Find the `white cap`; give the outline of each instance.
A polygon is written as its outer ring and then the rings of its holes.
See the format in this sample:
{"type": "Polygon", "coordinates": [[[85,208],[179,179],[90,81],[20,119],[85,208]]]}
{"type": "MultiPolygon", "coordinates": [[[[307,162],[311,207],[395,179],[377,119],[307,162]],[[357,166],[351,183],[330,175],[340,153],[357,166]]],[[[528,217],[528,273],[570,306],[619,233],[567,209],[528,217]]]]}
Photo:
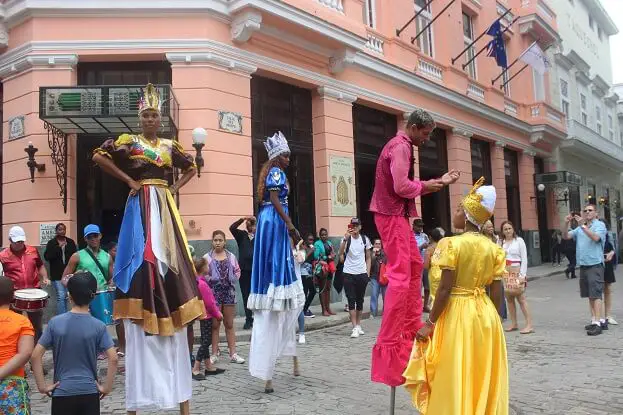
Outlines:
{"type": "Polygon", "coordinates": [[[9,231],[9,240],[14,243],[19,242],[26,242],[26,236],[25,232],[23,228],[19,226],[13,226],[9,231]]]}

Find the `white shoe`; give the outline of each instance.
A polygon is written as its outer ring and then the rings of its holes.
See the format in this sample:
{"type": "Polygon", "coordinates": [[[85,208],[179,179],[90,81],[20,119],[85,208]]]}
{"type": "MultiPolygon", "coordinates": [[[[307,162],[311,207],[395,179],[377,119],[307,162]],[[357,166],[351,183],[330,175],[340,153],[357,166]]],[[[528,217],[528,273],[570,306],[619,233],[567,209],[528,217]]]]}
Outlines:
{"type": "Polygon", "coordinates": [[[232,363],[242,364],[245,363],[245,359],[241,357],[236,353],[234,353],[234,354],[230,356],[231,362],[232,363]]]}
{"type": "Polygon", "coordinates": [[[354,327],[350,336],[352,338],[358,338],[360,334],[358,329],[356,328],[358,327],[354,327]]]}
{"type": "Polygon", "coordinates": [[[211,364],[213,364],[217,363],[219,359],[218,360],[218,356],[214,355],[211,355],[209,359],[210,359],[211,364]]]}
{"type": "Polygon", "coordinates": [[[358,331],[359,335],[363,335],[365,334],[361,327],[362,326],[356,326],[356,327],[358,331]]]}
{"type": "Polygon", "coordinates": [[[607,320],[609,324],[614,325],[618,325],[618,322],[612,317],[608,317],[607,320]]]}
{"type": "Polygon", "coordinates": [[[299,336],[298,343],[301,344],[306,344],[306,339],[304,334],[300,334],[299,336]]]}

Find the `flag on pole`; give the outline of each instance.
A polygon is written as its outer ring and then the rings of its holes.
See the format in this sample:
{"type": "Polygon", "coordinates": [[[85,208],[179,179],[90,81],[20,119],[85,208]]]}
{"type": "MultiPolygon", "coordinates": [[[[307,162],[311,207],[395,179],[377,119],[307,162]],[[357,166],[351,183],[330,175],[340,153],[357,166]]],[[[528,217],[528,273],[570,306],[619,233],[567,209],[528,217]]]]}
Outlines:
{"type": "Polygon", "coordinates": [[[502,28],[501,24],[499,19],[492,24],[487,32],[487,34],[493,37],[493,41],[492,39],[487,46],[488,50],[487,56],[495,58],[497,65],[503,68],[507,68],[507,58],[502,28]]]}
{"type": "Polygon", "coordinates": [[[552,65],[549,60],[543,51],[535,41],[532,45],[527,48],[521,55],[519,59],[526,64],[531,66],[538,74],[542,75],[546,73],[552,65]]]}

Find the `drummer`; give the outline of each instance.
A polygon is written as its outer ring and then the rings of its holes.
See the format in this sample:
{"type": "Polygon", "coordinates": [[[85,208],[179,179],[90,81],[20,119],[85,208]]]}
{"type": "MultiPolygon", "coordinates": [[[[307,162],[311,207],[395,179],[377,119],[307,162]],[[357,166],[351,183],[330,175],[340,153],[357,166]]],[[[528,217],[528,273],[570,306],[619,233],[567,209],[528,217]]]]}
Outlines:
{"type": "MultiPolygon", "coordinates": [[[[9,238],[10,246],[0,252],[0,262],[4,271],[4,275],[13,281],[15,290],[38,288],[42,285],[46,287],[50,285],[46,268],[36,248],[26,244],[26,235],[24,229],[19,226],[14,226],[9,231],[9,238]]],[[[42,324],[43,310],[27,312],[27,315],[33,326],[35,331],[35,343],[37,342],[42,332],[42,324]]]]}
{"type": "Polygon", "coordinates": [[[101,240],[102,236],[98,225],[90,224],[84,228],[84,238],[88,246],[72,255],[63,274],[63,277],[81,271],[88,271],[95,277],[98,284],[98,291],[108,291],[111,287],[111,277],[113,274],[113,262],[110,256],[105,250],[101,248],[101,240]]]}

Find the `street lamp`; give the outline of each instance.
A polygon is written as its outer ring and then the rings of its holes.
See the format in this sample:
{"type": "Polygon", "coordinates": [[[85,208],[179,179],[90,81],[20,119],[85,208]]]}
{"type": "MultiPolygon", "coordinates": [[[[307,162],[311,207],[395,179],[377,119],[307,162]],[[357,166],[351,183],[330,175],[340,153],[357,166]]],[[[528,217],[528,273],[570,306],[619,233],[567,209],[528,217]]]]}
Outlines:
{"type": "Polygon", "coordinates": [[[207,136],[207,132],[204,128],[198,127],[193,130],[192,135],[193,144],[192,145],[196,151],[195,159],[195,163],[197,167],[197,176],[200,177],[201,173],[201,169],[204,165],[204,160],[202,156],[202,148],[204,147],[207,136]]]}
{"type": "Polygon", "coordinates": [[[32,142],[29,142],[27,147],[23,150],[28,154],[28,158],[27,165],[30,171],[31,181],[34,184],[34,176],[35,168],[39,172],[45,171],[45,164],[41,164],[37,163],[35,159],[35,155],[38,150],[37,148],[33,146],[32,142]]]}
{"type": "Polygon", "coordinates": [[[542,183],[541,183],[537,185],[537,190],[538,192],[536,196],[531,196],[530,199],[533,200],[537,199],[540,197],[544,197],[545,185],[542,183]]]}

